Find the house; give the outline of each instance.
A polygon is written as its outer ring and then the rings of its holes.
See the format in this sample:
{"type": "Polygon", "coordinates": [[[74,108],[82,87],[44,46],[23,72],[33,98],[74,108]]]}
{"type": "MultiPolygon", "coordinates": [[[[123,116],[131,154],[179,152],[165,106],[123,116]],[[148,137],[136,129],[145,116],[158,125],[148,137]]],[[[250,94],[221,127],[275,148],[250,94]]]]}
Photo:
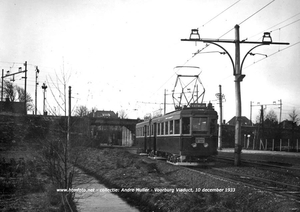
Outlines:
{"type": "MultiPolygon", "coordinates": [[[[241,118],[241,126],[252,126],[252,123],[247,117],[243,116],[241,118]]],[[[226,123],[229,125],[234,125],[235,127],[236,121],[236,116],[234,116],[231,120],[226,123]]]]}
{"type": "Polygon", "coordinates": [[[297,126],[293,123],[294,122],[289,120],[285,120],[281,122],[280,125],[281,125],[283,129],[293,129],[293,127],[297,126]]]}
{"type": "Polygon", "coordinates": [[[97,118],[114,118],[114,119],[118,118],[118,113],[114,113],[113,111],[98,110],[96,111],[92,111],[89,115],[89,116],[97,118]]]}

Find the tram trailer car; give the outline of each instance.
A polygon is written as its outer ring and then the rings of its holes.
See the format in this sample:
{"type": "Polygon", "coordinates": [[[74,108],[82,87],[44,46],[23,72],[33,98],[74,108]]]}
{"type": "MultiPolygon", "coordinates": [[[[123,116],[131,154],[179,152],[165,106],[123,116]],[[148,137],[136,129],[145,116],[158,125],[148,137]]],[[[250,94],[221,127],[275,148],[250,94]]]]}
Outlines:
{"type": "Polygon", "coordinates": [[[174,111],[165,115],[141,122],[136,125],[136,139],[139,152],[147,153],[152,157],[162,157],[166,158],[168,162],[177,165],[198,165],[205,164],[209,165],[213,164],[213,157],[211,156],[217,155],[217,120],[218,116],[211,103],[207,105],[203,103],[195,103],[188,107],[184,108],[180,110],[174,111]]]}

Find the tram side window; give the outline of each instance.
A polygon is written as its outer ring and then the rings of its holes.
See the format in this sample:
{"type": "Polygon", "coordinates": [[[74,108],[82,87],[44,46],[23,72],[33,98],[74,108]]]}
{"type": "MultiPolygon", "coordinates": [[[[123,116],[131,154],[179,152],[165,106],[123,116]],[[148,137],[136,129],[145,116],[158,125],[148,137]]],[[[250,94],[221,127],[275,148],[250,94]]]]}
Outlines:
{"type": "Polygon", "coordinates": [[[155,134],[154,133],[154,125],[152,123],[151,128],[151,135],[155,134]]]}
{"type": "Polygon", "coordinates": [[[192,128],[193,133],[201,132],[206,131],[208,131],[208,122],[206,117],[202,117],[198,118],[197,117],[193,117],[192,128]]]}
{"type": "Polygon", "coordinates": [[[168,122],[165,122],[165,134],[168,135],[168,122]]]}
{"type": "Polygon", "coordinates": [[[190,134],[190,118],[188,117],[183,117],[182,120],[182,134],[190,134]]]}
{"type": "Polygon", "coordinates": [[[158,123],[157,126],[157,135],[160,135],[160,123],[158,123]]]}
{"type": "Polygon", "coordinates": [[[161,135],[164,135],[164,123],[161,123],[161,135]]]}
{"type": "Polygon", "coordinates": [[[172,119],[169,123],[169,134],[173,134],[173,121],[172,119]]]}
{"type": "Polygon", "coordinates": [[[146,126],[147,136],[149,136],[150,130],[149,128],[151,127],[148,125],[146,126]]]}
{"type": "Polygon", "coordinates": [[[180,120],[178,119],[176,120],[175,121],[175,134],[179,134],[180,132],[180,120]]]}

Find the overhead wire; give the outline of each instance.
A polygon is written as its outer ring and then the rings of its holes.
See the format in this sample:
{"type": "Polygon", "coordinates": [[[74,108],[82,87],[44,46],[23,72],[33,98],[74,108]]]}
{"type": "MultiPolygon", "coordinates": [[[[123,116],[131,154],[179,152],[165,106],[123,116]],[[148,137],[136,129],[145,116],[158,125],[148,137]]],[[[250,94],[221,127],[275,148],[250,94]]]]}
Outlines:
{"type": "Polygon", "coordinates": [[[266,5],[251,15],[241,22],[238,24],[240,25],[252,17],[258,13],[262,10],[264,9],[274,2],[276,0],[274,0],[270,2],[266,5]]]}
{"type": "Polygon", "coordinates": [[[269,57],[265,57],[249,65],[242,69],[245,69],[257,63],[270,57],[276,54],[292,47],[298,44],[300,44],[300,41],[299,41],[295,43],[291,45],[290,45],[287,47],[277,51],[269,55],[267,56],[269,57]]]}
{"type": "MultiPolygon", "coordinates": [[[[239,25],[243,24],[245,22],[261,11],[267,7],[276,0],[273,0],[267,4],[255,12],[239,23],[239,25]]],[[[200,50],[196,51],[198,52],[196,53],[192,56],[197,56],[195,55],[201,52],[209,46],[210,46],[210,44],[206,44],[206,46],[200,50]]],[[[232,28],[226,32],[219,37],[218,39],[219,39],[223,37],[233,30],[235,28],[232,28]]]]}
{"type": "MultiPolygon", "coordinates": [[[[261,34],[266,31],[268,31],[268,30],[273,28],[293,18],[299,15],[300,15],[300,12],[282,21],[281,22],[276,24],[271,27],[268,28],[263,31],[260,31],[260,32],[253,35],[245,39],[246,40],[247,40],[261,34]]],[[[299,18],[298,20],[291,23],[291,24],[300,20],[299,18]]],[[[284,26],[282,27],[284,27],[288,26],[286,25],[284,26]]]]}
{"type": "MultiPolygon", "coordinates": [[[[242,0],[239,0],[237,1],[222,11],[212,18],[202,25],[202,27],[203,27],[215,19],[228,10],[242,0]]],[[[169,82],[170,79],[174,77],[173,76],[177,73],[173,73],[171,77],[160,86],[159,89],[152,94],[152,96],[158,91],[168,82],[169,82]]],[[[197,55],[195,53],[193,56],[189,58],[186,62],[184,62],[182,66],[184,66],[192,59],[197,55]]],[[[202,50],[201,49],[199,53],[209,46],[209,44],[206,44],[206,45],[202,50]]],[[[232,30],[231,28],[231,30],[227,32],[221,36],[218,38],[220,38],[224,36],[232,30]]]]}
{"type": "Polygon", "coordinates": [[[216,18],[225,12],[239,2],[241,0],[236,1],[234,4],[233,4],[228,7],[224,10],[212,18],[204,24],[201,26],[203,27],[207,24],[209,23],[216,18]]]}

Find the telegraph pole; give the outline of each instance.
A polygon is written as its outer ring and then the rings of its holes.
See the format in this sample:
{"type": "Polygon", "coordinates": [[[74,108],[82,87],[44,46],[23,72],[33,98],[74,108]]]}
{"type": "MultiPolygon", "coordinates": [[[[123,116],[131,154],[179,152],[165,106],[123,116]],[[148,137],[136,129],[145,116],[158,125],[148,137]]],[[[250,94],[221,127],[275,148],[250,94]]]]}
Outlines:
{"type": "Polygon", "coordinates": [[[43,93],[43,115],[46,115],[45,106],[45,98],[46,100],[45,94],[47,87],[45,83],[43,83],[42,88],[44,90],[43,93]]]}
{"type": "Polygon", "coordinates": [[[38,82],[37,82],[39,70],[37,65],[36,67],[36,74],[35,89],[35,115],[37,115],[37,88],[38,82]]]}
{"type": "Polygon", "coordinates": [[[67,144],[70,140],[70,125],[71,111],[71,86],[69,86],[69,97],[68,95],[69,99],[69,106],[68,111],[69,109],[68,113],[67,128],[67,144]]]}
{"type": "Polygon", "coordinates": [[[25,83],[24,87],[26,88],[24,88],[25,92],[24,90],[25,94],[24,93],[25,97],[24,95],[25,108],[25,112],[27,115],[27,61],[26,60],[24,64],[25,68],[25,71],[24,69],[25,75],[24,79],[25,77],[25,83]]]}
{"type": "Polygon", "coordinates": [[[237,166],[241,164],[241,152],[242,148],[241,133],[241,90],[240,83],[246,75],[242,75],[242,70],[243,64],[246,58],[251,52],[254,49],[260,46],[265,45],[277,44],[278,45],[287,45],[290,43],[273,42],[269,32],[264,32],[263,38],[261,42],[253,41],[248,41],[244,40],[240,41],[239,30],[239,25],[235,25],[234,29],[235,29],[235,40],[219,39],[201,39],[199,34],[198,29],[191,29],[190,39],[181,39],[181,41],[203,42],[213,44],[219,47],[224,50],[224,51],[228,56],[232,64],[233,68],[233,74],[235,78],[234,83],[235,81],[235,86],[236,108],[236,114],[235,137],[234,163],[237,166]],[[240,43],[245,44],[257,44],[247,52],[243,58],[240,64],[240,43]],[[235,61],[231,56],[227,50],[218,43],[235,43],[235,61]]]}
{"type": "Polygon", "coordinates": [[[1,91],[1,101],[3,101],[3,96],[4,90],[3,92],[4,86],[4,69],[2,69],[2,78],[1,91]]]}
{"type": "Polygon", "coordinates": [[[222,99],[223,97],[222,92],[222,88],[220,84],[219,87],[219,92],[218,97],[219,97],[220,113],[219,123],[218,138],[218,149],[221,150],[222,150],[222,99]]]}
{"type": "Polygon", "coordinates": [[[166,89],[164,89],[164,116],[166,113],[166,89]]]}
{"type": "Polygon", "coordinates": [[[281,123],[282,109],[282,100],[280,98],[279,103],[280,101],[280,106],[279,109],[280,107],[280,112],[279,123],[281,123]]]}

